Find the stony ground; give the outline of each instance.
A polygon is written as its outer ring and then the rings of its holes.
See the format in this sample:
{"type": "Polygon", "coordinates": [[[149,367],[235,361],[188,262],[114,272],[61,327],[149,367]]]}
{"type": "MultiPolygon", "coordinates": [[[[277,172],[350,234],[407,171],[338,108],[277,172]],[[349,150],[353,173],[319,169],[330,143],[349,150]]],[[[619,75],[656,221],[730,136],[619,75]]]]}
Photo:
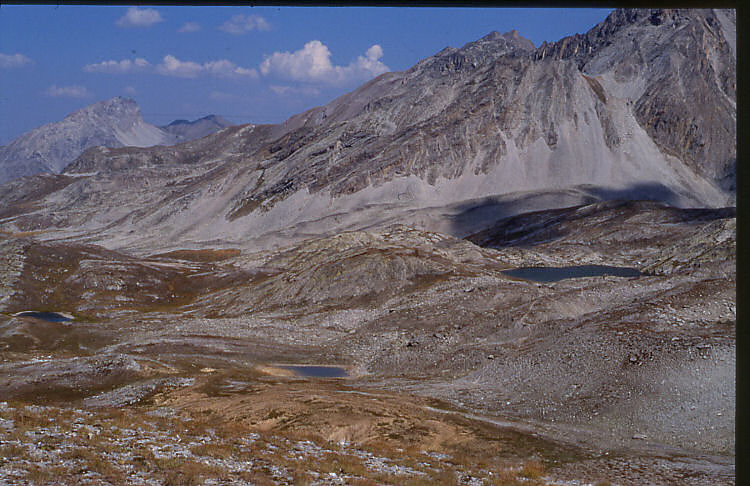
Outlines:
{"type": "Polygon", "coordinates": [[[53,406],[12,405],[2,401],[0,408],[2,434],[0,480],[3,484],[287,484],[378,484],[387,483],[410,484],[543,484],[545,475],[541,462],[480,464],[438,452],[411,450],[374,451],[352,445],[346,441],[315,441],[308,438],[254,432],[238,423],[229,426],[214,415],[181,413],[166,407],[151,407],[141,410],[95,410],[53,406]]]}
{"type": "Polygon", "coordinates": [[[466,241],[400,226],[340,234],[261,254],[229,247],[135,256],[80,243],[35,241],[33,234],[2,234],[0,278],[0,395],[6,401],[0,410],[1,484],[55,483],[116,484],[286,484],[734,484],[736,276],[735,218],[732,210],[678,210],[649,203],[601,203],[586,207],[517,216],[466,241]],[[636,278],[600,277],[537,283],[507,277],[501,270],[521,266],[587,264],[639,267],[647,274],[636,278]],[[304,379],[279,372],[278,363],[336,364],[348,369],[350,377],[337,380],[304,379]],[[74,321],[55,323],[13,315],[25,309],[72,313],[74,321]]]}

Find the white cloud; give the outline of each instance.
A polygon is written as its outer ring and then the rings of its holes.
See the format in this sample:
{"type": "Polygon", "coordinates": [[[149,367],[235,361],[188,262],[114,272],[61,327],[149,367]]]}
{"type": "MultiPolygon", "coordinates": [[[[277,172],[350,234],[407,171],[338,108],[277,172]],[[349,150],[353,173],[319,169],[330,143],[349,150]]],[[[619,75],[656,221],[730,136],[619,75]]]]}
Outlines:
{"type": "Polygon", "coordinates": [[[133,96],[136,95],[136,90],[134,87],[130,86],[126,86],[123,90],[126,94],[133,96]]]}
{"type": "Polygon", "coordinates": [[[239,14],[233,16],[218,28],[219,30],[236,35],[241,35],[253,30],[264,31],[268,31],[271,27],[267,20],[260,16],[256,15],[247,15],[239,14]]]}
{"type": "Polygon", "coordinates": [[[181,61],[171,55],[166,55],[163,59],[163,63],[156,66],[156,68],[158,73],[165,75],[169,75],[179,77],[193,78],[199,75],[203,69],[202,65],[191,61],[181,61]]]}
{"type": "Polygon", "coordinates": [[[203,64],[204,70],[208,73],[221,77],[246,76],[253,78],[257,78],[258,74],[256,70],[252,68],[242,68],[227,60],[219,60],[215,61],[211,61],[203,64]]]}
{"type": "Polygon", "coordinates": [[[144,9],[140,9],[136,7],[130,7],[124,16],[117,20],[116,25],[119,27],[127,28],[136,27],[148,27],[163,21],[163,20],[160,14],[157,10],[148,8],[144,9]]]}
{"type": "Polygon", "coordinates": [[[84,66],[83,70],[87,72],[95,72],[106,73],[123,74],[146,70],[151,66],[149,62],[142,58],[137,58],[133,60],[126,59],[119,61],[110,60],[84,66]]]}
{"type": "Polygon", "coordinates": [[[186,22],[183,26],[178,29],[178,32],[183,33],[189,33],[196,32],[201,30],[201,25],[196,22],[186,22]]]}
{"type": "Polygon", "coordinates": [[[275,85],[269,85],[269,89],[280,96],[301,94],[304,95],[317,96],[321,91],[317,88],[308,86],[298,87],[275,85]]]}
{"type": "Polygon", "coordinates": [[[60,97],[83,98],[91,96],[91,94],[86,87],[78,85],[66,86],[57,87],[56,85],[52,85],[44,92],[47,96],[56,97],[60,97]]]}
{"type": "Polygon", "coordinates": [[[25,65],[31,64],[34,62],[29,58],[22,54],[18,53],[11,55],[4,54],[0,53],[0,68],[12,68],[21,67],[25,65]]]}
{"type": "Polygon", "coordinates": [[[163,62],[155,67],[158,73],[164,75],[188,78],[194,78],[200,75],[213,75],[219,77],[247,77],[255,79],[259,76],[257,71],[252,68],[249,69],[238,66],[230,61],[224,59],[222,60],[210,61],[202,64],[190,61],[182,61],[171,55],[168,55],[163,58],[163,62]]]}
{"type": "Polygon", "coordinates": [[[354,81],[360,81],[368,79],[389,71],[388,67],[379,60],[383,55],[383,49],[377,44],[370,47],[366,52],[365,56],[360,56],[347,66],[334,66],[330,59],[331,53],[327,46],[318,40],[314,40],[305,44],[303,48],[292,53],[288,52],[276,52],[262,62],[260,68],[261,74],[299,81],[338,85],[348,84],[354,81]]]}

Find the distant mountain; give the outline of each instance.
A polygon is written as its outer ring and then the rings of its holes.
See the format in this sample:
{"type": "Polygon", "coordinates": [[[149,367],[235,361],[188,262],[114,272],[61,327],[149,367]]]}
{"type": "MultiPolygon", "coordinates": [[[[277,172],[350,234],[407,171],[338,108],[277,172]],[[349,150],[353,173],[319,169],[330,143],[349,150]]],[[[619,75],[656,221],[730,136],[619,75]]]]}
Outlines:
{"type": "Polygon", "coordinates": [[[116,97],[109,100],[98,102],[78,110],[58,122],[48,124],[21,135],[6,146],[0,147],[0,184],[19,177],[41,173],[58,173],[88,148],[98,146],[113,148],[124,147],[148,147],[156,145],[170,145],[208,135],[232,124],[222,118],[212,115],[194,121],[178,120],[165,127],[157,127],[142,120],[140,109],[134,100],[121,97],[116,97]]]}
{"type": "Polygon", "coordinates": [[[618,9],[588,32],[537,47],[514,32],[489,34],[460,48],[449,47],[401,72],[388,72],[321,107],[293,116],[282,124],[234,126],[176,147],[89,149],[65,170],[67,175],[0,188],[0,215],[16,216],[8,230],[55,227],[57,235],[77,235],[113,247],[140,245],[144,248],[168,244],[215,241],[265,248],[278,243],[398,222],[462,237],[489,227],[502,218],[523,212],[619,199],[661,201],[677,207],[722,207],[734,204],[736,191],[736,18],[733,10],[618,9]],[[33,192],[36,206],[26,204],[33,192]]]}
{"type": "Polygon", "coordinates": [[[95,103],[76,111],[58,122],[47,124],[22,135],[0,149],[0,183],[23,176],[44,172],[51,173],[58,173],[86,149],[95,146],[121,147],[126,146],[144,147],[156,145],[168,145],[177,142],[175,136],[143,121],[139,108],[134,100],[121,97],[116,97],[109,100],[95,103]]]}
{"type": "Polygon", "coordinates": [[[193,121],[183,120],[176,120],[165,126],[159,127],[164,131],[174,135],[180,142],[204,137],[224,128],[233,126],[233,124],[220,116],[214,115],[209,115],[193,121]]]}

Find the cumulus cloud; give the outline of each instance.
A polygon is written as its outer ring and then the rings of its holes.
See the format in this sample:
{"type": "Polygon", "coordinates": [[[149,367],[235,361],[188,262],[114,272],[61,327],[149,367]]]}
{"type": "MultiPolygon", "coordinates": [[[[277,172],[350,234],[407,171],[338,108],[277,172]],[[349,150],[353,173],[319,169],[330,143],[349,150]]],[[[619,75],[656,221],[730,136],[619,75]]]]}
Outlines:
{"type": "Polygon", "coordinates": [[[361,56],[346,66],[334,66],[330,59],[331,53],[327,46],[318,40],[313,40],[305,44],[303,48],[294,52],[276,52],[264,60],[259,67],[262,74],[298,81],[337,85],[341,85],[368,79],[389,71],[388,67],[379,60],[383,55],[383,49],[377,44],[372,46],[366,51],[365,56],[361,56]]]}
{"type": "Polygon", "coordinates": [[[199,75],[203,69],[202,65],[191,61],[182,61],[171,55],[166,55],[163,59],[162,64],[157,65],[156,69],[159,74],[180,77],[193,78],[199,75]]]}
{"type": "Polygon", "coordinates": [[[52,85],[44,92],[47,96],[56,97],[84,98],[91,96],[91,94],[86,87],[78,85],[66,86],[57,87],[56,85],[52,85]]]}
{"type": "Polygon", "coordinates": [[[120,61],[110,60],[84,66],[83,70],[87,72],[95,72],[104,73],[123,74],[141,71],[145,70],[151,66],[149,62],[142,58],[137,58],[133,60],[125,59],[120,61]]]}
{"type": "Polygon", "coordinates": [[[241,35],[253,30],[264,31],[268,31],[271,27],[267,20],[258,15],[252,15],[236,14],[219,27],[219,30],[236,35],[241,35]]]}
{"type": "Polygon", "coordinates": [[[163,20],[160,14],[157,10],[148,8],[144,9],[140,9],[137,7],[130,7],[124,16],[117,20],[116,25],[119,27],[127,28],[140,27],[148,27],[163,21],[163,20]]]}
{"type": "Polygon", "coordinates": [[[136,95],[136,90],[134,87],[130,86],[126,86],[123,90],[126,94],[133,96],[136,95]]]}
{"type": "Polygon", "coordinates": [[[198,63],[191,61],[182,61],[171,55],[166,55],[163,59],[162,63],[156,66],[157,72],[163,75],[190,78],[194,78],[200,75],[211,75],[219,77],[240,77],[257,78],[258,74],[256,70],[252,68],[249,69],[238,66],[230,61],[224,59],[202,63],[198,63]]]}
{"type": "Polygon", "coordinates": [[[21,67],[33,63],[33,61],[25,55],[18,53],[11,55],[0,53],[0,68],[12,68],[21,67]]]}
{"type": "Polygon", "coordinates": [[[196,22],[186,22],[183,26],[178,29],[178,32],[183,33],[189,33],[196,32],[201,30],[200,24],[196,22]]]}

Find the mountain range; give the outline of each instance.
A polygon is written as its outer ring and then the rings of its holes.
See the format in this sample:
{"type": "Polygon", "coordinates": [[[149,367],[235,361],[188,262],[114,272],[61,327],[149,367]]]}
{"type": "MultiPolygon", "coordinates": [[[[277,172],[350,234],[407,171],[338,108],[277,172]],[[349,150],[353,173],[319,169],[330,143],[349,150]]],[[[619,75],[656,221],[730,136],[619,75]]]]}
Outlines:
{"type": "MultiPolygon", "coordinates": [[[[45,476],[18,473],[31,465],[69,464],[53,471],[58,482],[72,483],[107,463],[106,480],[179,484],[210,480],[278,484],[305,482],[452,484],[735,484],[736,422],[737,249],[736,244],[736,23],[734,10],[617,9],[590,31],[536,47],[517,32],[491,33],[460,48],[446,48],[405,71],[385,73],[349,93],[278,124],[233,126],[171,146],[90,147],[60,171],[15,179],[0,187],[0,395],[12,405],[0,409],[0,438],[13,446],[0,482],[28,482],[45,476]],[[58,428],[78,419],[66,409],[83,406],[92,428],[116,422],[121,437],[58,428]],[[163,454],[156,458],[130,440],[142,436],[141,424],[163,454]],[[345,378],[315,378],[297,373],[300,365],[347,374],[345,378]],[[245,452],[237,447],[253,434],[262,439],[245,452]],[[87,459],[73,452],[73,441],[91,451],[87,459]],[[30,424],[42,424],[33,436],[17,432],[30,424]],[[167,462],[195,475],[180,477],[167,462]],[[41,455],[40,442],[59,445],[41,455]],[[139,423],[137,432],[120,427],[139,423]]],[[[190,137],[223,121],[210,117],[189,124],[181,121],[148,132],[190,137]]]]}
{"type": "Polygon", "coordinates": [[[205,136],[232,124],[222,118],[212,115],[193,121],[177,120],[164,127],[158,127],[143,121],[139,107],[133,99],[116,97],[95,103],[76,111],[58,122],[48,124],[23,134],[0,149],[0,183],[21,177],[41,173],[58,173],[81,154],[85,149],[96,146],[117,147],[147,147],[155,145],[171,145],[187,140],[205,136]]]}
{"type": "MultiPolygon", "coordinates": [[[[235,245],[260,248],[313,236],[398,222],[461,237],[486,228],[499,219],[523,212],[614,199],[649,199],[680,207],[720,207],[734,204],[736,163],[736,21],[732,10],[637,10],[619,9],[588,32],[536,47],[516,32],[490,34],[461,48],[447,48],[404,71],[386,73],[321,107],[293,116],[282,124],[234,126],[204,138],[169,147],[88,148],[58,176],[13,182],[0,188],[6,227],[18,230],[54,229],[50,236],[83,238],[113,247],[152,247],[221,241],[235,245]]],[[[157,135],[131,113],[120,132],[139,142],[156,143],[157,135]]]]}

